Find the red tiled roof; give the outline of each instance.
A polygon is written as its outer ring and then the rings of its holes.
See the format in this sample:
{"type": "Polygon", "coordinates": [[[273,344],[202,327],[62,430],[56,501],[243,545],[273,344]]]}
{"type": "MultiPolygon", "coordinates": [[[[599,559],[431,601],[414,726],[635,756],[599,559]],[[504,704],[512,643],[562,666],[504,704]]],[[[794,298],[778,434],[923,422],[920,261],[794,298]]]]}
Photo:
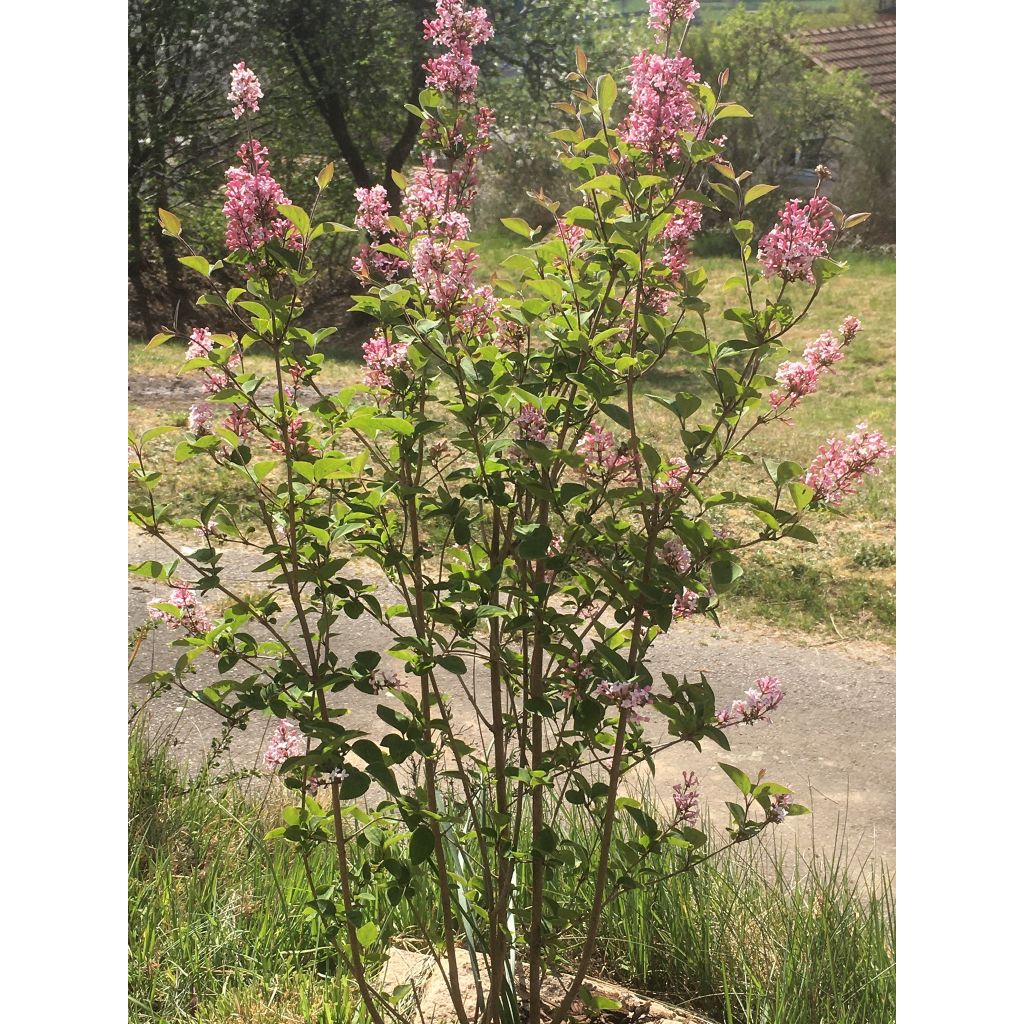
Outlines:
{"type": "Polygon", "coordinates": [[[896,24],[894,19],[870,24],[821,29],[803,33],[799,39],[814,62],[829,69],[847,71],[861,71],[870,86],[879,98],[879,104],[894,120],[896,105],[896,24]]]}

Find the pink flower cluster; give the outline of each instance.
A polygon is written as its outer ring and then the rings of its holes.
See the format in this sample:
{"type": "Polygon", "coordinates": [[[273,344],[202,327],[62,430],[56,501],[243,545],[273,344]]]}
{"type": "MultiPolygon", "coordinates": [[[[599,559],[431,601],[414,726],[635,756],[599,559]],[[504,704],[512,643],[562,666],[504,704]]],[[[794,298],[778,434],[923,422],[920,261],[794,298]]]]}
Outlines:
{"type": "Polygon", "coordinates": [[[547,422],[542,412],[533,405],[525,404],[514,421],[520,440],[530,440],[546,445],[551,438],[547,428],[547,422]]]}
{"type": "Polygon", "coordinates": [[[800,399],[816,391],[822,371],[829,371],[833,365],[844,358],[843,348],[850,343],[860,328],[860,321],[853,317],[846,317],[841,328],[842,340],[837,339],[831,330],[827,330],[806,345],[803,355],[804,362],[784,362],[777,368],[776,377],[784,389],[771,391],[768,402],[777,410],[784,404],[788,410],[794,408],[800,399]]]}
{"type": "Polygon", "coordinates": [[[876,475],[881,471],[878,463],[892,456],[895,451],[878,431],[868,431],[866,423],[859,423],[845,439],[830,438],[819,449],[818,454],[803,477],[803,481],[814,490],[814,501],[838,507],[846,496],[854,494],[863,476],[876,475]]]}
{"type": "Polygon", "coordinates": [[[473,290],[472,274],[479,257],[474,251],[461,249],[442,236],[422,235],[413,244],[412,276],[441,312],[451,312],[458,301],[473,290]]]}
{"type": "Polygon", "coordinates": [[[224,426],[238,436],[240,443],[245,443],[250,440],[255,430],[256,425],[252,417],[252,412],[249,407],[235,406],[232,411],[224,420],[224,426]]]}
{"type": "Polygon", "coordinates": [[[689,242],[701,228],[703,212],[702,206],[696,202],[685,201],[677,207],[677,212],[663,229],[662,238],[664,245],[664,262],[672,272],[673,279],[678,279],[679,275],[687,269],[689,258],[689,242]]]}
{"type": "Polygon", "coordinates": [[[207,402],[192,403],[189,411],[188,424],[189,431],[198,436],[210,433],[210,428],[214,415],[213,407],[207,402]]]}
{"type": "Polygon", "coordinates": [[[614,684],[604,681],[599,684],[596,692],[598,696],[624,710],[629,720],[641,722],[649,721],[648,716],[641,715],[638,710],[648,705],[652,701],[651,684],[643,686],[631,683],[614,684]]]}
{"type": "Polygon", "coordinates": [[[686,574],[692,566],[692,555],[688,548],[677,538],[671,538],[664,545],[662,551],[662,559],[679,574],[686,574]]]}
{"type": "Polygon", "coordinates": [[[408,345],[388,338],[381,334],[377,334],[363,345],[364,363],[367,369],[363,379],[367,386],[389,391],[394,391],[394,371],[405,372],[409,367],[407,356],[408,345]]]}
{"type": "Polygon", "coordinates": [[[186,360],[190,360],[198,358],[207,358],[212,349],[213,343],[208,329],[200,327],[193,330],[190,336],[190,343],[186,352],[186,360]]]}
{"type": "Polygon", "coordinates": [[[258,78],[252,70],[247,68],[245,62],[241,61],[233,66],[231,74],[231,84],[227,99],[232,105],[232,112],[236,120],[243,116],[248,111],[255,113],[259,111],[259,99],[263,97],[263,93],[258,78]]]}
{"type": "Polygon", "coordinates": [[[183,628],[188,633],[194,636],[208,632],[212,625],[206,610],[197,597],[194,589],[190,583],[177,582],[172,585],[174,589],[166,602],[162,602],[158,599],[151,603],[148,612],[151,619],[163,622],[173,629],[183,628]],[[163,609],[153,606],[160,603],[170,604],[180,611],[180,616],[163,609]]]}
{"type": "Polygon", "coordinates": [[[288,758],[303,756],[306,752],[306,738],[297,726],[280,718],[264,756],[264,764],[269,770],[274,771],[278,770],[288,758]]]}
{"type": "Polygon", "coordinates": [[[436,45],[446,48],[448,52],[428,60],[424,66],[427,73],[426,83],[464,103],[473,99],[480,68],[472,61],[472,47],[485,42],[493,36],[493,30],[484,8],[478,7],[467,9],[462,0],[437,0],[436,8],[437,18],[433,21],[424,21],[424,37],[436,45]]]}
{"type": "Polygon", "coordinates": [[[790,794],[780,794],[773,798],[772,804],[766,816],[766,820],[773,824],[781,824],[786,818],[793,803],[793,796],[790,794]]]}
{"type": "Polygon", "coordinates": [[[769,715],[781,704],[784,694],[777,677],[766,676],[755,680],[754,686],[746,691],[746,699],[734,700],[729,707],[719,710],[716,715],[719,726],[723,728],[743,723],[752,724],[760,720],[770,721],[769,715]]]}
{"type": "Polygon", "coordinates": [[[688,588],[684,588],[683,592],[675,597],[673,604],[672,614],[674,619],[687,619],[693,616],[697,611],[700,594],[688,588]]]}
{"type": "Polygon", "coordinates": [[[699,819],[699,793],[697,789],[698,779],[694,772],[684,772],[679,783],[673,787],[673,799],[676,809],[676,820],[693,826],[699,819]]]}
{"type": "Polygon", "coordinates": [[[619,126],[619,132],[625,141],[645,152],[656,166],[661,166],[666,157],[676,160],[683,154],[679,133],[694,131],[698,122],[697,108],[688,86],[701,80],[691,60],[686,56],[665,57],[643,50],[632,59],[632,68],[629,76],[631,100],[629,111],[619,126]]]}
{"type": "Polygon", "coordinates": [[[669,464],[669,468],[663,477],[654,482],[654,490],[659,493],[666,493],[672,495],[678,495],[682,491],[685,480],[689,473],[689,468],[682,457],[672,457],[669,464]]]}
{"type": "Polygon", "coordinates": [[[387,219],[389,215],[389,202],[386,189],[381,185],[376,185],[371,188],[356,188],[355,195],[358,205],[358,209],[355,219],[355,224],[372,235],[382,235],[388,230],[387,219]]]}
{"type": "Polygon", "coordinates": [[[286,238],[286,243],[293,248],[301,248],[302,239],[291,227],[290,222],[278,213],[277,206],[290,204],[281,187],[271,175],[266,157],[268,152],[257,140],[247,140],[239,149],[237,155],[243,165],[228,169],[226,195],[223,212],[227,220],[226,245],[232,251],[243,250],[252,254],[271,239],[286,238]]]}
{"type": "Polygon", "coordinates": [[[375,670],[370,673],[369,681],[375,693],[379,694],[390,691],[398,691],[403,689],[401,681],[397,673],[389,670],[375,670]]]}
{"type": "Polygon", "coordinates": [[[629,472],[631,468],[631,459],[615,439],[612,433],[597,425],[591,425],[576,446],[576,452],[583,456],[588,471],[604,475],[610,478],[623,472],[629,472]]]}
{"type": "Polygon", "coordinates": [[[673,25],[681,21],[692,21],[700,5],[699,0],[649,0],[649,27],[653,30],[667,36],[673,25]]]}
{"type": "Polygon", "coordinates": [[[761,240],[757,256],[767,278],[781,275],[785,281],[800,280],[813,283],[813,261],[827,254],[828,246],[835,234],[835,226],[831,218],[831,206],[825,197],[815,196],[803,205],[800,199],[789,200],[779,214],[780,220],[761,240]]]}
{"type": "MultiPolygon", "coordinates": [[[[304,450],[308,447],[299,437],[305,422],[301,417],[297,416],[290,419],[287,425],[287,443],[289,451],[304,450]]],[[[280,439],[270,439],[268,443],[271,450],[278,454],[283,454],[285,450],[284,437],[280,439]]]]}
{"type": "Polygon", "coordinates": [[[561,218],[556,219],[556,225],[559,235],[571,256],[584,241],[586,236],[585,229],[576,225],[571,225],[561,218]]]}

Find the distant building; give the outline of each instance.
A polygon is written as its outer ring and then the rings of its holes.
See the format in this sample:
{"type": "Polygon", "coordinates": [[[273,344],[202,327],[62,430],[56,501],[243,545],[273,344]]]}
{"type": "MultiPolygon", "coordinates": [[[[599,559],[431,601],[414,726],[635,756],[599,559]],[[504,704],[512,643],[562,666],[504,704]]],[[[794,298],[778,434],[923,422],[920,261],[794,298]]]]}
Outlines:
{"type": "Polygon", "coordinates": [[[880,0],[876,21],[866,24],[820,29],[803,33],[800,40],[810,59],[816,64],[830,71],[861,72],[875,96],[878,107],[895,123],[896,116],[896,0],[880,0]]]}

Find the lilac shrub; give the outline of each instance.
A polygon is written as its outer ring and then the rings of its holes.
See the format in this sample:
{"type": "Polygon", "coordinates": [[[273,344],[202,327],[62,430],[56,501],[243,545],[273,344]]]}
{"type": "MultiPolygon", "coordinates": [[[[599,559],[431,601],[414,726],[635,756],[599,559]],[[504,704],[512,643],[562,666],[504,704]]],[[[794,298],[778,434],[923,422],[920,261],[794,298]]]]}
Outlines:
{"type": "MultiPolygon", "coordinates": [[[[460,945],[482,961],[471,1006],[451,984],[459,1022],[521,1021],[513,964],[525,964],[527,1020],[560,1024],[587,995],[583,982],[606,908],[630,887],[658,884],[655,851],[674,855],[682,872],[714,854],[699,824],[699,780],[689,771],[674,785],[671,809],[657,822],[623,791],[629,777],[653,770],[652,715],[662,717],[672,743],[729,745],[729,729],[765,724],[783,703],[783,685],[772,675],[755,680],[744,696],[720,707],[706,677],[651,676],[648,659],[660,636],[700,616],[716,619],[750,549],[784,540],[813,542],[812,521],[843,501],[892,451],[866,425],[824,444],[809,466],[755,460],[743,447],[755,429],[786,416],[829,382],[861,327],[852,314],[771,372],[789,332],[806,321],[819,291],[846,267],[831,254],[863,214],[847,216],[821,196],[783,204],[777,224],[755,245],[748,208],[775,190],[731,166],[721,122],[750,114],[700,78],[682,48],[697,2],[651,0],[656,47],[632,60],[626,97],[578,51],[565,127],[553,133],[580,200],[568,209],[535,195],[557,226],[543,239],[521,218],[502,222],[525,242],[492,284],[479,283],[471,220],[479,162],[490,148],[495,115],[475,102],[477,49],[493,36],[485,9],[441,0],[423,32],[435,49],[416,111],[423,122],[419,164],[396,179],[403,201],[392,210],[383,186],[357,190],[355,229],[315,219],[334,167],[322,170],[309,211],[291,203],[271,173],[268,149],[248,135],[226,180],[226,257],[213,263],[191,249],[174,214],[162,212],[163,229],[185,247],[182,262],[208,282],[198,302],[234,322],[232,334],[193,324],[183,368],[202,383],[175,457],[206,460],[237,476],[246,508],[212,493],[198,509],[180,509],[151,465],[146,446],[167,427],[132,438],[133,522],[164,543],[173,559],[132,568],[173,588],[152,614],[172,627],[183,658],[155,683],[175,682],[236,725],[259,713],[279,719],[265,762],[297,797],[277,831],[308,868],[311,851],[327,843],[337,862],[337,884],[312,886],[308,911],[318,914],[373,1023],[410,1018],[375,982],[392,926],[369,916],[350,863],[354,843],[388,883],[388,900],[436,907],[441,967],[455,980],[460,945]],[[319,238],[356,229],[365,236],[352,267],[365,286],[352,306],[377,324],[364,348],[363,382],[336,391],[321,385],[322,345],[334,330],[308,327],[301,307],[319,238]],[[721,311],[729,341],[713,341],[707,275],[690,252],[707,208],[728,211],[737,246],[741,303],[721,311]],[[702,393],[652,394],[645,379],[671,353],[702,381],[702,393]],[[240,595],[222,569],[232,545],[259,553],[260,597],[240,595]],[[588,878],[589,907],[562,907],[548,888],[557,870],[575,870],[588,878]],[[677,423],[674,445],[663,451],[642,430],[644,403],[661,404],[677,423]],[[734,461],[763,472],[750,494],[717,487],[719,469],[734,461]],[[592,820],[593,850],[580,850],[559,828],[566,806],[592,820]],[[360,650],[351,623],[367,616],[388,633],[385,649],[360,650]],[[219,682],[193,690],[188,667],[201,657],[217,658],[219,682]],[[541,981],[553,969],[570,972],[563,998],[542,1008],[541,981]],[[376,705],[379,726],[367,732],[345,726],[348,707],[376,705]],[[274,357],[266,377],[246,358],[256,345],[274,357]],[[388,580],[380,589],[363,578],[369,562],[388,580]],[[728,508],[729,532],[712,524],[728,508]]],[[[722,763],[742,797],[729,805],[728,844],[745,842],[803,809],[786,787],[722,763]]],[[[241,62],[233,69],[228,100],[243,125],[263,95],[258,78],[241,62]]]]}

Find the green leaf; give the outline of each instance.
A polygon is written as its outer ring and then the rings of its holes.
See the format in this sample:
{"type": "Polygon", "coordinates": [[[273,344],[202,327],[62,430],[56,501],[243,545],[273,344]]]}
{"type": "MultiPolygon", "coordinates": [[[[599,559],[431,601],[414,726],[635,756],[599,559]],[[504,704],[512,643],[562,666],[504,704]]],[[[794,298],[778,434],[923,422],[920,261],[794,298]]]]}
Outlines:
{"type": "Polygon", "coordinates": [[[742,770],[734,766],[720,762],[719,766],[742,793],[746,796],[750,795],[753,787],[750,779],[742,770]]]}
{"type": "Polygon", "coordinates": [[[533,230],[527,222],[521,218],[515,217],[501,218],[501,223],[509,230],[528,239],[532,239],[533,235],[533,230]]]}
{"type": "Polygon", "coordinates": [[[739,563],[729,560],[724,560],[713,563],[711,570],[712,578],[717,591],[723,591],[729,589],[743,574],[743,570],[739,563]]]}
{"type": "Polygon", "coordinates": [[[356,930],[356,936],[361,946],[365,947],[369,946],[375,941],[379,934],[379,928],[372,922],[367,922],[356,930]]]}
{"type": "Polygon", "coordinates": [[[203,256],[193,255],[193,256],[178,257],[180,263],[187,267],[196,271],[205,277],[209,278],[211,273],[211,264],[203,256]]]}
{"type": "Polygon", "coordinates": [[[150,340],[146,347],[147,349],[153,349],[158,347],[174,337],[174,334],[164,333],[158,333],[150,340]]]}
{"type": "Polygon", "coordinates": [[[610,115],[617,93],[617,86],[614,79],[610,75],[604,74],[599,77],[597,83],[597,94],[599,107],[602,114],[606,119],[610,115]]]}
{"type": "Polygon", "coordinates": [[[842,226],[844,230],[860,225],[869,219],[873,215],[869,212],[862,212],[848,215],[843,221],[842,226]]]}
{"type": "Polygon", "coordinates": [[[630,418],[627,410],[619,406],[607,403],[602,403],[599,407],[602,412],[618,425],[626,429],[630,428],[630,418]]]}
{"type": "Polygon", "coordinates": [[[316,180],[318,187],[322,190],[326,188],[333,178],[335,166],[332,160],[318,174],[316,180]]]}
{"type": "Polygon", "coordinates": [[[518,546],[518,551],[521,557],[528,560],[534,560],[543,558],[547,555],[552,539],[552,532],[549,527],[539,524],[533,524],[528,526],[517,528],[517,532],[523,537],[518,546]]]}
{"type": "Polygon", "coordinates": [[[748,189],[744,196],[744,203],[748,205],[777,189],[778,185],[760,184],[755,184],[748,189]]]}
{"type": "Polygon", "coordinates": [[[410,840],[409,849],[410,862],[415,865],[423,862],[429,858],[434,850],[434,841],[431,829],[426,825],[421,825],[416,828],[410,840]]]}
{"type": "Polygon", "coordinates": [[[810,543],[817,543],[817,539],[814,533],[806,527],[798,523],[789,527],[782,535],[783,537],[801,540],[810,543]]]}
{"type": "Polygon", "coordinates": [[[750,118],[753,116],[746,108],[739,104],[733,103],[728,103],[716,112],[713,120],[716,121],[727,118],[750,118]]]}
{"type": "Polygon", "coordinates": [[[173,237],[180,237],[181,231],[181,221],[175,214],[161,208],[157,210],[159,221],[164,231],[169,235],[173,237]]]}
{"type": "Polygon", "coordinates": [[[812,266],[812,271],[815,281],[819,286],[848,270],[848,264],[838,262],[828,258],[823,257],[814,260],[812,266]]]}
{"type": "Polygon", "coordinates": [[[789,491],[791,496],[798,511],[805,509],[811,502],[814,496],[814,490],[806,484],[801,481],[794,481],[789,484],[789,491]]]}
{"type": "Polygon", "coordinates": [[[293,224],[299,233],[304,236],[308,234],[310,229],[310,220],[308,214],[301,208],[295,205],[279,205],[277,208],[280,213],[293,224]]]}

